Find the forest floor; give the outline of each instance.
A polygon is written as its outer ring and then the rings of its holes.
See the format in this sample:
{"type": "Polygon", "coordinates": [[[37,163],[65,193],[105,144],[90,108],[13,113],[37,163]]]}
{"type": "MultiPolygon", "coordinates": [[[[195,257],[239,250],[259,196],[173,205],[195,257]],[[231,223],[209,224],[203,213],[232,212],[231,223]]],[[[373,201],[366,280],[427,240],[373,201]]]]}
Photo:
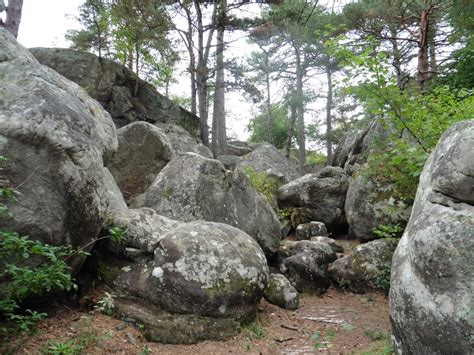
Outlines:
{"type": "Polygon", "coordinates": [[[140,334],[139,330],[115,318],[104,315],[97,311],[90,312],[65,305],[58,305],[52,314],[37,325],[35,335],[23,334],[3,345],[10,347],[10,352],[3,349],[2,353],[21,354],[175,354],[311,354],[315,353],[332,354],[390,354],[388,308],[387,298],[382,294],[376,293],[357,295],[331,288],[321,297],[305,294],[301,295],[299,309],[295,311],[283,310],[262,300],[256,321],[243,329],[237,336],[225,342],[207,341],[192,345],[169,345],[147,342],[140,334]]]}

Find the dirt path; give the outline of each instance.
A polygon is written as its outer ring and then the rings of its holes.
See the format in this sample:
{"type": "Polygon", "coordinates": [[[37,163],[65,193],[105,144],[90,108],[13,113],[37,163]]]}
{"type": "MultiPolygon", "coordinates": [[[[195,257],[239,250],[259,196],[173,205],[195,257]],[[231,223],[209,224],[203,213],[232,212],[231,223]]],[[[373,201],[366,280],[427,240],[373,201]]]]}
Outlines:
{"type": "Polygon", "coordinates": [[[332,354],[389,354],[387,337],[389,333],[388,306],[386,297],[380,294],[354,295],[331,288],[323,297],[302,294],[299,311],[287,311],[263,301],[256,322],[244,328],[240,334],[225,342],[208,341],[192,345],[168,345],[146,342],[141,336],[138,330],[118,320],[96,312],[90,313],[62,306],[55,315],[39,323],[37,335],[32,336],[23,336],[13,342],[19,345],[13,353],[26,354],[37,354],[44,353],[46,349],[56,350],[55,354],[73,354],[70,349],[82,354],[257,354],[311,354],[315,353],[332,354]]]}

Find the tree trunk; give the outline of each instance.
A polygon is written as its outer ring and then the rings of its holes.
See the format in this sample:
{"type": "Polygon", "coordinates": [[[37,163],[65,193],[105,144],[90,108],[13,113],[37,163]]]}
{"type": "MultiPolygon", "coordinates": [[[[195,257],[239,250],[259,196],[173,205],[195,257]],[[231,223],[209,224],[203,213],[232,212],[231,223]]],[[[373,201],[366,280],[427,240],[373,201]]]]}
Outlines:
{"type": "Polygon", "coordinates": [[[215,157],[225,154],[227,141],[226,132],[225,103],[225,87],[224,64],[224,40],[226,11],[226,0],[221,0],[220,3],[219,18],[217,30],[216,45],[216,74],[214,100],[213,113],[212,138],[212,151],[215,157]]]}
{"type": "Polygon", "coordinates": [[[328,87],[326,106],[326,134],[327,156],[326,165],[330,165],[332,160],[332,123],[331,112],[333,97],[332,77],[332,73],[331,66],[329,60],[327,61],[326,68],[327,83],[328,87]]]}
{"type": "Polygon", "coordinates": [[[204,45],[204,28],[202,20],[202,13],[199,0],[194,0],[194,5],[196,9],[197,30],[198,44],[198,61],[196,69],[196,76],[195,74],[197,96],[199,108],[199,112],[201,133],[201,139],[204,145],[210,148],[209,139],[208,112],[208,77],[209,73],[208,66],[208,60],[214,29],[217,7],[217,1],[214,5],[213,14],[213,18],[211,23],[206,45],[204,45]]]}
{"type": "Polygon", "coordinates": [[[401,63],[401,55],[400,50],[398,46],[398,42],[395,38],[397,37],[397,33],[395,28],[394,26],[390,24],[390,34],[393,39],[390,40],[391,46],[392,44],[393,65],[395,69],[397,81],[397,85],[400,90],[404,90],[404,86],[403,77],[401,63]]]}
{"type": "Polygon", "coordinates": [[[7,30],[16,38],[18,37],[18,33],[21,20],[22,12],[23,0],[9,0],[8,5],[6,8],[6,18],[4,23],[0,18],[0,24],[7,30]]]}
{"type": "Polygon", "coordinates": [[[270,144],[274,144],[273,133],[273,118],[271,104],[270,78],[269,67],[269,56],[268,52],[264,50],[265,58],[265,66],[266,84],[267,98],[266,102],[267,110],[267,127],[268,141],[270,144]]]}
{"type": "Polygon", "coordinates": [[[291,102],[290,111],[290,115],[289,119],[287,136],[286,147],[286,151],[285,155],[287,159],[290,159],[291,147],[291,143],[294,136],[294,128],[296,120],[296,107],[293,102],[292,104],[291,102]]]}
{"type": "Polygon", "coordinates": [[[425,90],[426,75],[427,61],[428,41],[429,19],[429,10],[422,10],[420,17],[420,25],[418,43],[419,49],[418,54],[417,77],[417,81],[419,85],[422,92],[426,91],[425,90]]]}
{"type": "Polygon", "coordinates": [[[301,56],[300,52],[299,47],[295,47],[296,63],[296,105],[297,119],[298,123],[297,130],[298,145],[299,147],[298,151],[299,173],[300,177],[304,175],[304,168],[306,161],[305,136],[304,109],[303,82],[302,84],[303,76],[303,70],[301,62],[301,56]]]}

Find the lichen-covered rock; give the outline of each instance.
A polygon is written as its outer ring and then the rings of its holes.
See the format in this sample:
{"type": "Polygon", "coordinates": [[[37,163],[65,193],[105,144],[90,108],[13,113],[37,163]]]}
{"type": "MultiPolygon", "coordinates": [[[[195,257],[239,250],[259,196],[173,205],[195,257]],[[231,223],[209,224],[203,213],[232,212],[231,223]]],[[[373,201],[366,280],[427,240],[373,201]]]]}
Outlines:
{"type": "MultiPolygon", "coordinates": [[[[117,299],[117,313],[128,318],[132,317],[144,327],[145,334],[151,340],[173,343],[190,343],[207,339],[222,339],[237,334],[240,322],[251,320],[256,313],[259,302],[267,285],[269,275],[265,256],[256,242],[244,232],[224,224],[199,221],[179,225],[162,234],[156,230],[156,236],[144,242],[139,237],[134,245],[144,253],[132,261],[113,257],[97,258],[99,274],[121,297],[117,299]],[[220,326],[208,326],[214,323],[220,326]]],[[[129,241],[136,241],[133,237],[126,236],[129,241]]],[[[157,227],[158,223],[152,223],[151,227],[157,227]]],[[[142,230],[138,229],[140,235],[142,230]]]]}
{"type": "Polygon", "coordinates": [[[123,195],[118,186],[113,176],[108,168],[103,168],[104,181],[103,185],[104,185],[106,189],[106,195],[104,201],[107,211],[108,219],[113,217],[117,213],[123,212],[128,210],[127,204],[125,203],[123,195]]]}
{"type": "Polygon", "coordinates": [[[234,142],[229,142],[226,146],[226,154],[231,155],[233,155],[241,157],[252,152],[253,150],[247,143],[238,141],[232,141],[234,142]]]}
{"type": "Polygon", "coordinates": [[[249,169],[258,173],[265,173],[270,176],[277,178],[283,185],[297,178],[298,174],[296,170],[284,155],[279,152],[273,145],[267,144],[261,144],[252,152],[242,157],[235,168],[244,172],[249,169]]]}
{"type": "Polygon", "coordinates": [[[107,165],[124,196],[130,198],[145,192],[154,180],[158,174],[172,158],[174,154],[172,147],[163,131],[156,127],[146,122],[135,122],[121,128],[117,132],[119,146],[117,151],[107,165]]]}
{"type": "Polygon", "coordinates": [[[320,242],[328,244],[335,253],[343,253],[344,251],[343,246],[339,244],[338,244],[336,240],[328,237],[326,236],[318,236],[310,238],[310,241],[319,242],[320,242]]]}
{"type": "Polygon", "coordinates": [[[165,133],[167,138],[171,144],[175,153],[181,153],[192,152],[209,158],[213,157],[212,153],[209,148],[202,144],[199,138],[194,137],[187,131],[183,128],[179,126],[171,124],[158,122],[154,124],[159,128],[165,133]]]}
{"type": "Polygon", "coordinates": [[[205,220],[224,223],[234,226],[241,229],[256,239],[268,257],[277,251],[281,235],[280,224],[275,213],[267,202],[254,190],[244,173],[237,171],[229,171],[225,169],[221,162],[203,157],[192,153],[186,153],[175,158],[163,169],[146,193],[144,206],[152,208],[164,216],[181,221],[205,220]]]}
{"type": "Polygon", "coordinates": [[[312,221],[320,221],[324,223],[330,231],[338,231],[343,230],[346,226],[343,210],[348,184],[348,179],[341,168],[333,167],[326,167],[317,174],[308,174],[287,184],[280,187],[278,191],[278,204],[280,208],[287,209],[291,208],[298,211],[298,217],[300,224],[312,221]]]}
{"type": "Polygon", "coordinates": [[[285,309],[294,310],[298,309],[299,305],[299,295],[297,291],[290,283],[286,277],[281,274],[274,273],[269,275],[270,276],[267,288],[265,289],[264,296],[267,301],[280,307],[285,309]]]}
{"type": "Polygon", "coordinates": [[[62,48],[31,48],[31,52],[39,62],[51,68],[70,80],[84,88],[91,97],[95,99],[109,112],[117,126],[121,127],[136,121],[161,122],[178,125],[182,127],[195,137],[200,137],[199,118],[176,104],[166,97],[159,94],[153,86],[140,79],[129,69],[111,60],[100,58],[93,54],[62,48]]]}
{"type": "Polygon", "coordinates": [[[331,160],[330,165],[339,167],[344,168],[349,156],[355,145],[358,137],[357,133],[352,132],[348,132],[342,136],[334,152],[331,160]]]}
{"type": "Polygon", "coordinates": [[[349,226],[349,235],[356,238],[361,242],[367,242],[379,238],[372,230],[381,225],[406,225],[410,214],[411,208],[402,201],[394,199],[387,191],[386,187],[366,177],[362,172],[364,168],[360,168],[362,169],[351,178],[347,192],[344,208],[345,215],[349,226]]]}
{"type": "Polygon", "coordinates": [[[239,156],[231,155],[221,155],[217,157],[217,161],[218,160],[223,164],[225,168],[229,170],[233,170],[236,166],[239,161],[240,161],[240,157],[239,156]]]}
{"type": "Polygon", "coordinates": [[[357,293],[364,293],[379,289],[387,291],[389,281],[390,269],[392,257],[398,242],[398,239],[379,239],[357,246],[351,254],[341,258],[332,263],[329,267],[329,274],[336,284],[357,293]]]}
{"type": "Polygon", "coordinates": [[[394,350],[400,354],[470,354],[474,348],[474,319],[473,315],[474,303],[473,293],[474,285],[473,261],[474,247],[474,149],[474,119],[453,125],[441,138],[437,146],[427,161],[423,170],[409,223],[393,257],[390,296],[389,298],[394,350]]]}
{"type": "Polygon", "coordinates": [[[297,239],[300,240],[307,240],[311,238],[311,237],[320,236],[328,236],[327,228],[326,228],[325,224],[321,222],[312,221],[309,223],[301,224],[297,226],[295,233],[297,239]]]}
{"type": "MultiPolygon", "coordinates": [[[[0,228],[10,230],[53,245],[85,246],[98,236],[106,217],[104,174],[103,161],[109,157],[117,147],[115,127],[111,118],[96,101],[92,99],[78,86],[47,67],[43,66],[4,29],[0,27],[0,155],[9,159],[2,168],[2,179],[7,179],[12,186],[17,186],[22,195],[15,201],[7,203],[13,215],[12,219],[0,218],[0,228]]],[[[79,258],[73,262],[73,272],[78,271],[82,262],[79,258]]]]}
{"type": "Polygon", "coordinates": [[[325,292],[331,283],[327,271],[328,264],[336,260],[336,255],[329,245],[324,243],[305,241],[300,241],[290,245],[289,256],[282,261],[279,267],[281,272],[285,275],[294,287],[301,292],[314,292],[320,294],[325,292]]]}

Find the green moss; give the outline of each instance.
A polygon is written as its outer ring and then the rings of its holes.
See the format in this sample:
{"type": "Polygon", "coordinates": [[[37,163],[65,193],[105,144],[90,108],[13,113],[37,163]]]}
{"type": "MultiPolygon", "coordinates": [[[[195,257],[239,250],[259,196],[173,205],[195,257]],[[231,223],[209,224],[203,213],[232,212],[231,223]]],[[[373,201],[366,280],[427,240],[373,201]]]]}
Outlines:
{"type": "Polygon", "coordinates": [[[161,196],[164,198],[168,199],[172,196],[173,192],[173,189],[171,187],[167,187],[162,191],[161,192],[161,196]]]}

